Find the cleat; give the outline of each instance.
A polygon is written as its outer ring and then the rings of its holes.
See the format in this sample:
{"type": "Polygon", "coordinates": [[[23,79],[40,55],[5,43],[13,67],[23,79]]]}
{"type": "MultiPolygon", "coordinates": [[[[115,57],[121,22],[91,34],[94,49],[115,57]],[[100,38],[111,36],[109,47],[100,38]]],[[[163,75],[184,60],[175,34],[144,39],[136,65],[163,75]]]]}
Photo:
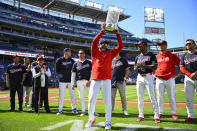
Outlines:
{"type": "Polygon", "coordinates": [[[61,115],[62,113],[62,111],[58,111],[57,115],[61,115]]]}
{"type": "Polygon", "coordinates": [[[163,114],[158,114],[158,115],[161,119],[163,116],[163,114]]]}
{"type": "Polygon", "coordinates": [[[186,124],[187,123],[192,123],[196,121],[194,120],[196,119],[192,118],[189,117],[185,119],[186,124]]]}
{"type": "Polygon", "coordinates": [[[86,113],[84,112],[82,112],[80,116],[85,116],[86,113]]]}
{"type": "Polygon", "coordinates": [[[124,109],[123,114],[127,116],[128,114],[129,113],[125,110],[124,109]]]}
{"type": "Polygon", "coordinates": [[[155,123],[160,123],[160,119],[155,119],[155,123]]]}
{"type": "Polygon", "coordinates": [[[172,119],[178,119],[178,116],[174,114],[172,115],[172,119]]]}
{"type": "Polygon", "coordinates": [[[140,122],[144,120],[144,118],[140,117],[138,117],[137,121],[140,122]]]}
{"type": "Polygon", "coordinates": [[[99,114],[95,112],[94,111],[94,116],[99,116],[99,114]]]}
{"type": "Polygon", "coordinates": [[[105,130],[110,130],[111,128],[111,122],[107,122],[105,125],[105,130]]]}
{"type": "Polygon", "coordinates": [[[78,112],[76,108],[71,111],[75,114],[78,114],[78,112]]]}
{"type": "Polygon", "coordinates": [[[90,128],[95,122],[97,120],[92,120],[94,121],[88,121],[85,126],[86,128],[90,128]]]}

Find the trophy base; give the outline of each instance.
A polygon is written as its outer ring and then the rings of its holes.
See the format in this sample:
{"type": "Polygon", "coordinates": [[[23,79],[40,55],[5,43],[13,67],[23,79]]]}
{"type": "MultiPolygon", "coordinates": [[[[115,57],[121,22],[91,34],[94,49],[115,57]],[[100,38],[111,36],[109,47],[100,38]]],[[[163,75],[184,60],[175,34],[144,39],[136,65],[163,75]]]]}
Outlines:
{"type": "Polygon", "coordinates": [[[106,27],[105,30],[111,32],[115,31],[116,29],[113,27],[106,27]]]}

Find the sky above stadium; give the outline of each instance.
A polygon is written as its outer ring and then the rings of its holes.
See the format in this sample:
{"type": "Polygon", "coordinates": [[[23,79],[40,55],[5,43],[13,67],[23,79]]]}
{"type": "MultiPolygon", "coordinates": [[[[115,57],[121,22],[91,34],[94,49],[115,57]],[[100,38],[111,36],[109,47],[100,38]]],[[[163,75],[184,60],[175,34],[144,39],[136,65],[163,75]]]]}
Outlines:
{"type": "Polygon", "coordinates": [[[90,1],[98,3],[104,4],[104,10],[107,10],[108,5],[115,5],[121,8],[124,8],[124,14],[127,14],[131,16],[130,18],[123,21],[119,23],[119,26],[128,31],[134,34],[135,37],[143,37],[144,23],[144,17],[143,13],[144,11],[144,7],[160,8],[164,8],[165,22],[166,35],[165,37],[169,48],[179,47],[183,46],[183,31],[184,33],[184,40],[189,39],[189,38],[197,40],[197,0],[90,0],[90,1]]]}

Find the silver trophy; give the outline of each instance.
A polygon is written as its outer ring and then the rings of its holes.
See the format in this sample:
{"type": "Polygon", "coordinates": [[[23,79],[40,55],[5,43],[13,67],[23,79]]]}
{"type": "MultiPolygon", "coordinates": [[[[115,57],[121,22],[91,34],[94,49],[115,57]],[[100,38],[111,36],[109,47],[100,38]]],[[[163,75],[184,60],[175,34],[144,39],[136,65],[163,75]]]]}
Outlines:
{"type": "Polygon", "coordinates": [[[106,21],[106,26],[105,30],[111,32],[112,32],[118,29],[118,25],[119,17],[121,13],[123,10],[124,9],[119,8],[116,6],[110,6],[109,5],[108,10],[106,21]]]}

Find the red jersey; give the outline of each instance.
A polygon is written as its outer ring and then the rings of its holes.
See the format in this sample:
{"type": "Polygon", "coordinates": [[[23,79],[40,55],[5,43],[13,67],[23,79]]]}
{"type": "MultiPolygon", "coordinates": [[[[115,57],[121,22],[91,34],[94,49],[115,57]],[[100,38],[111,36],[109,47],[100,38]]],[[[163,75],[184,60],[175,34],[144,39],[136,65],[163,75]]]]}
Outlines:
{"type": "Polygon", "coordinates": [[[155,76],[160,78],[164,80],[167,80],[171,78],[171,77],[175,75],[175,65],[179,65],[180,64],[180,60],[177,56],[177,55],[170,53],[172,52],[166,51],[166,53],[164,54],[160,52],[160,53],[156,55],[158,65],[156,71],[155,76]]]}
{"type": "Polygon", "coordinates": [[[117,34],[118,45],[113,49],[105,52],[100,51],[98,47],[98,44],[99,40],[104,33],[105,32],[100,32],[94,39],[92,43],[91,50],[92,66],[92,70],[91,79],[98,80],[102,80],[111,79],[112,65],[112,61],[114,57],[118,54],[123,47],[122,40],[120,36],[120,34],[117,34]]]}

